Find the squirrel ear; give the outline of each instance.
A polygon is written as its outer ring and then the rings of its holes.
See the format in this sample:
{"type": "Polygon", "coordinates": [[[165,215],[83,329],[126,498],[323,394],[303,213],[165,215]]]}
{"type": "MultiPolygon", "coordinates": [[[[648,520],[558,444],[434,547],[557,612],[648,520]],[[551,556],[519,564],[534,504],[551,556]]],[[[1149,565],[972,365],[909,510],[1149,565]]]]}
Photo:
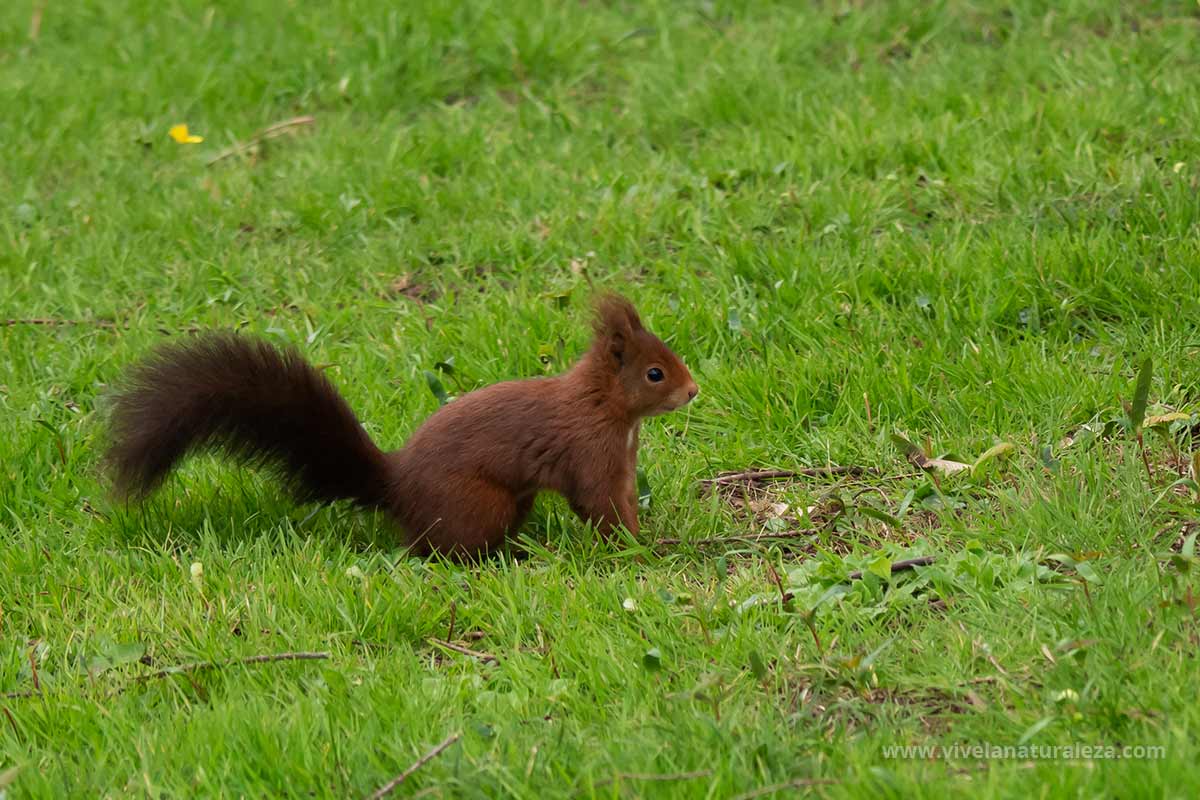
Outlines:
{"type": "Polygon", "coordinates": [[[623,363],[625,351],[635,332],[642,330],[642,325],[635,309],[629,301],[615,294],[609,294],[598,299],[595,306],[596,310],[595,330],[597,341],[602,341],[609,352],[616,357],[618,363],[623,363]]]}

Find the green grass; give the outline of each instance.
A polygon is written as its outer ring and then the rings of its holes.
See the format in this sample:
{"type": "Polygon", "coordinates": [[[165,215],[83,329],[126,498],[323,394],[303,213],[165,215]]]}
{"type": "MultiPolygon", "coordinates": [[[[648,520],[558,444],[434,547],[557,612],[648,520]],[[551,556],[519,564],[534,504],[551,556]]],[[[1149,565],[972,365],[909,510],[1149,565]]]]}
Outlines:
{"type": "Polygon", "coordinates": [[[726,797],[800,779],[818,796],[1193,796],[1198,785],[1195,570],[1179,539],[1200,511],[1184,478],[1200,405],[1200,83],[1200,7],[1193,2],[1135,3],[497,3],[245,2],[15,2],[0,10],[0,694],[0,730],[0,796],[366,796],[454,731],[463,737],[399,787],[435,797],[726,797]],[[203,327],[239,327],[300,347],[334,376],[381,446],[395,447],[437,406],[422,373],[453,357],[450,392],[564,367],[586,344],[586,305],[593,286],[624,290],[691,367],[703,391],[691,408],[645,424],[641,460],[654,491],[639,543],[603,546],[552,497],[540,500],[521,549],[476,566],[407,559],[384,520],[343,508],[293,508],[268,476],[197,458],[142,509],[112,504],[97,469],[105,394],[126,367],[164,337],[203,327]],[[885,758],[887,745],[1161,745],[1163,759],[1124,760],[885,758]],[[879,475],[776,483],[767,502],[698,491],[699,481],[723,470],[826,464],[873,466],[879,475]],[[1183,412],[1165,438],[1147,431],[1148,478],[1135,438],[1119,423],[1066,447],[1061,440],[1085,423],[1122,420],[1143,359],[1154,358],[1148,413],[1183,412]],[[891,438],[896,433],[967,463],[1000,440],[1015,445],[1008,460],[937,482],[915,472],[891,438]],[[212,157],[270,125],[303,114],[316,122],[210,166],[212,157]],[[916,554],[937,556],[930,569],[845,582],[846,573],[916,554]],[[327,660],[244,664],[239,659],[291,651],[326,651],[327,660]],[[438,647],[453,625],[455,641],[501,659],[496,665],[438,647]],[[166,131],[182,121],[206,141],[179,146],[166,131]],[[814,526],[821,532],[777,541],[750,536],[814,526]],[[194,661],[215,665],[183,675],[141,678],[194,661]],[[716,541],[655,546],[656,538],[716,541]]]}

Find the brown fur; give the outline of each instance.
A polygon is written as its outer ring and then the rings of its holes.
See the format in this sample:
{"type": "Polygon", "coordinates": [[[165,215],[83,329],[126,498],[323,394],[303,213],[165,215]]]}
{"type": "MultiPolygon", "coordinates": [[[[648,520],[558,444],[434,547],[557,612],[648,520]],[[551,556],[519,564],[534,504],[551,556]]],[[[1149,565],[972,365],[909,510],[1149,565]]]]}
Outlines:
{"type": "Polygon", "coordinates": [[[538,490],[553,490],[565,496],[576,513],[606,536],[619,526],[638,533],[635,475],[639,420],[682,407],[698,392],[684,363],[643,326],[630,302],[612,295],[598,301],[593,345],[570,370],[559,376],[498,383],[460,397],[432,414],[402,449],[384,454],[373,444],[332,384],[292,350],[279,350],[263,342],[230,334],[209,334],[187,342],[164,346],[133,371],[128,388],[116,398],[112,421],[113,442],[107,457],[118,493],[139,499],[152,491],[189,451],[216,447],[242,460],[276,466],[301,500],[329,501],[342,498],[389,510],[416,551],[468,555],[489,551],[523,523],[538,490]],[[662,370],[663,380],[654,383],[647,377],[652,369],[662,370]]]}

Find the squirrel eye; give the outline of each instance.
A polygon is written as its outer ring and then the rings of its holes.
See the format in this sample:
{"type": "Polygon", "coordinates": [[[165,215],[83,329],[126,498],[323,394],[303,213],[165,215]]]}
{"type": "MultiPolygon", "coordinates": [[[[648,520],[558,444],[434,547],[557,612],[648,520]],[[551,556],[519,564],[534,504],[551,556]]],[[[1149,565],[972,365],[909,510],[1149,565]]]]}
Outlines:
{"type": "Polygon", "coordinates": [[[647,375],[648,380],[655,383],[660,382],[665,378],[662,370],[656,367],[655,367],[648,370],[647,375]]]}

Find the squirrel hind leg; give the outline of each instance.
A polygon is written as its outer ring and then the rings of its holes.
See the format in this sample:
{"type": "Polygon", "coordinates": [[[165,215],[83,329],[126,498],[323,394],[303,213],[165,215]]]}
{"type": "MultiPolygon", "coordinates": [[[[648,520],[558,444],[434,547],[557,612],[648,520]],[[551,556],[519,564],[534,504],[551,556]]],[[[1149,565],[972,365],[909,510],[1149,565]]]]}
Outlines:
{"type": "Polygon", "coordinates": [[[417,552],[430,551],[457,558],[481,556],[500,546],[508,533],[515,532],[529,512],[534,497],[519,497],[509,490],[480,479],[455,481],[450,492],[444,484],[442,490],[451,500],[436,507],[432,504],[420,509],[405,509],[402,514],[404,526],[411,537],[411,547],[417,552]]]}

